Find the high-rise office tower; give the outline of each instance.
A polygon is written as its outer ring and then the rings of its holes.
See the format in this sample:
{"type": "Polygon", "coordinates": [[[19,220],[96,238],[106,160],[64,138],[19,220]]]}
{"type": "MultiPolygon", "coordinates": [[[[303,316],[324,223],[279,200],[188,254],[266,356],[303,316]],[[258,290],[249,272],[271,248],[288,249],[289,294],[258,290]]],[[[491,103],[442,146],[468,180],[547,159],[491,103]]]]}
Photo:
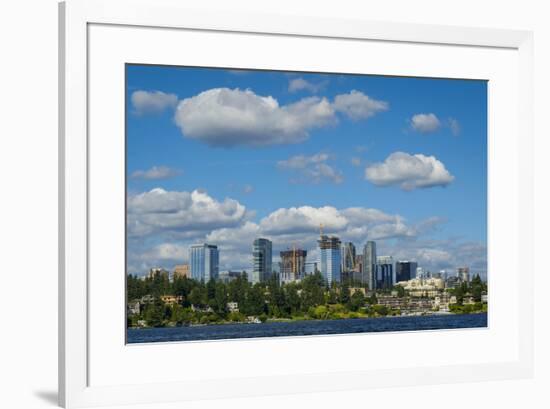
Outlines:
{"type": "Polygon", "coordinates": [[[356,254],[355,263],[355,264],[351,277],[354,283],[362,283],[363,265],[363,255],[362,253],[360,254],[356,254]]]}
{"type": "Polygon", "coordinates": [[[341,272],[352,272],[355,266],[356,252],[356,248],[352,242],[346,242],[342,244],[341,251],[341,272]]]}
{"type": "Polygon", "coordinates": [[[251,276],[251,282],[255,283],[268,281],[271,276],[272,270],[272,243],[270,240],[263,238],[259,238],[254,240],[252,248],[253,258],[253,268],[251,276]]]}
{"type": "Polygon", "coordinates": [[[458,277],[463,281],[461,282],[468,283],[470,280],[469,267],[460,267],[457,269],[457,273],[458,277]]]}
{"type": "Polygon", "coordinates": [[[174,279],[186,278],[190,278],[190,268],[189,264],[182,264],[180,265],[176,265],[174,269],[173,275],[174,279]]]}
{"type": "Polygon", "coordinates": [[[341,242],[339,238],[334,236],[321,235],[318,241],[321,257],[321,273],[329,286],[334,282],[341,283],[341,242]]]}
{"type": "Polygon", "coordinates": [[[357,254],[355,260],[355,266],[354,271],[361,273],[363,270],[363,254],[361,253],[362,254],[357,254]]]}
{"type": "Polygon", "coordinates": [[[203,244],[197,244],[190,247],[189,254],[191,277],[196,280],[207,282],[212,279],[214,280],[218,278],[219,266],[219,253],[217,245],[203,244]]]}
{"type": "Polygon", "coordinates": [[[418,266],[416,262],[408,261],[396,261],[395,266],[395,282],[408,281],[416,277],[416,270],[418,266]]]}
{"type": "Polygon", "coordinates": [[[388,289],[392,288],[394,284],[393,265],[393,260],[391,256],[379,256],[377,257],[375,273],[376,279],[376,289],[388,289]]]}
{"type": "Polygon", "coordinates": [[[363,252],[363,260],[362,283],[367,285],[369,290],[374,290],[376,287],[376,279],[375,275],[376,263],[377,256],[376,255],[376,243],[373,241],[367,241],[364,247],[363,252]]]}

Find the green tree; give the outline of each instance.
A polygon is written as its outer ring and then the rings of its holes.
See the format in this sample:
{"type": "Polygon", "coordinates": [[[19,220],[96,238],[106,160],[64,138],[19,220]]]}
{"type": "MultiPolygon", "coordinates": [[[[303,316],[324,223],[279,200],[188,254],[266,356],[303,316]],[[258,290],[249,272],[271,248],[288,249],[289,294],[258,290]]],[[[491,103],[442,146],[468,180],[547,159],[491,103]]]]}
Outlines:
{"type": "Polygon", "coordinates": [[[377,304],[373,306],[373,311],[379,315],[384,316],[386,316],[389,312],[388,308],[384,305],[377,304]]]}
{"type": "Polygon", "coordinates": [[[329,309],[324,305],[320,305],[313,308],[312,306],[311,311],[308,315],[309,315],[313,318],[318,319],[327,319],[329,316],[329,309]]]}
{"type": "Polygon", "coordinates": [[[339,298],[339,302],[344,305],[349,305],[350,299],[351,299],[350,295],[350,291],[348,286],[347,284],[343,284],[340,288],[339,298]]]}
{"type": "Polygon", "coordinates": [[[393,290],[397,292],[397,295],[399,298],[403,298],[405,295],[405,291],[404,287],[400,285],[397,285],[393,287],[393,290]]]}
{"type": "Polygon", "coordinates": [[[350,300],[350,309],[353,311],[357,312],[360,308],[364,306],[365,302],[365,297],[362,291],[355,291],[351,297],[350,300]]]}
{"type": "Polygon", "coordinates": [[[453,292],[457,300],[457,304],[459,305],[463,305],[463,303],[464,297],[467,291],[467,285],[468,284],[464,283],[455,288],[453,292]]]}
{"type": "Polygon", "coordinates": [[[128,301],[136,300],[142,297],[147,294],[147,285],[145,281],[141,279],[134,275],[127,275],[127,297],[128,301]]]}
{"type": "Polygon", "coordinates": [[[372,294],[369,298],[368,296],[367,302],[371,305],[376,305],[378,303],[378,299],[377,298],[376,293],[372,293],[372,294]]]}
{"type": "Polygon", "coordinates": [[[225,284],[221,282],[217,282],[215,286],[215,301],[213,309],[219,314],[224,316],[227,312],[227,304],[228,300],[227,291],[225,284]]]}
{"type": "Polygon", "coordinates": [[[327,301],[325,301],[329,304],[334,304],[338,303],[338,293],[336,288],[330,288],[327,294],[327,301]]]}
{"type": "Polygon", "coordinates": [[[216,290],[216,283],[214,279],[210,279],[206,284],[206,293],[207,301],[210,305],[211,302],[215,302],[216,290]]]}
{"type": "Polygon", "coordinates": [[[261,284],[257,283],[250,288],[247,294],[246,300],[243,312],[247,315],[255,315],[257,316],[265,312],[264,290],[261,284]]]}
{"type": "Polygon", "coordinates": [[[315,273],[308,276],[303,279],[301,284],[302,288],[301,299],[301,309],[305,312],[310,308],[324,303],[324,293],[325,285],[323,277],[320,273],[315,273]]]}
{"type": "Polygon", "coordinates": [[[246,274],[243,274],[239,276],[234,280],[229,283],[228,288],[229,301],[237,302],[240,306],[244,305],[246,298],[246,294],[248,291],[249,285],[246,274]]]}
{"type": "Polygon", "coordinates": [[[162,295],[168,295],[172,294],[172,290],[169,279],[168,274],[155,274],[153,278],[149,281],[151,288],[150,293],[155,297],[159,297],[162,295]]]}
{"type": "Polygon", "coordinates": [[[188,301],[189,294],[196,285],[195,280],[190,279],[186,277],[179,277],[174,279],[173,286],[173,291],[176,296],[181,296],[185,299],[184,303],[186,304],[190,303],[188,301]]]}
{"type": "Polygon", "coordinates": [[[471,293],[473,297],[475,302],[481,302],[482,294],[482,287],[480,286],[475,286],[471,288],[471,293]]]}
{"type": "Polygon", "coordinates": [[[484,291],[484,284],[481,279],[479,275],[475,275],[477,276],[474,276],[470,284],[470,286],[469,290],[474,299],[475,302],[481,302],[482,295],[484,291]]]}
{"type": "Polygon", "coordinates": [[[278,279],[274,274],[268,282],[268,295],[267,299],[268,303],[268,315],[275,317],[283,317],[284,313],[286,301],[284,292],[282,288],[279,284],[278,279]]]}
{"type": "Polygon", "coordinates": [[[197,286],[192,289],[190,294],[189,295],[189,301],[192,305],[199,306],[205,305],[204,304],[204,299],[203,292],[200,286],[197,286]]]}
{"type": "Polygon", "coordinates": [[[144,313],[144,317],[148,325],[154,327],[159,327],[163,326],[165,317],[165,306],[163,302],[157,299],[152,303],[147,305],[144,313]]]}
{"type": "Polygon", "coordinates": [[[297,287],[293,282],[285,286],[286,296],[288,312],[290,314],[294,314],[300,310],[300,297],[298,294],[297,287]]]}

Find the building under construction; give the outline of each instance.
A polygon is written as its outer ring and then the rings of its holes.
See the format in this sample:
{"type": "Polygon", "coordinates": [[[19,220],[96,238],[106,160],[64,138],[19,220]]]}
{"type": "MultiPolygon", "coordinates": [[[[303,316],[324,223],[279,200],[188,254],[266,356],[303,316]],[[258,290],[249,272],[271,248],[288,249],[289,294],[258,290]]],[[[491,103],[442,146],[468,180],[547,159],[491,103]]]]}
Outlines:
{"type": "Polygon", "coordinates": [[[326,282],[329,286],[334,282],[338,283],[341,282],[341,242],[339,238],[335,236],[322,235],[322,228],[321,233],[318,243],[321,257],[321,273],[326,282]]]}
{"type": "Polygon", "coordinates": [[[299,280],[305,276],[305,268],[307,253],[307,251],[298,248],[295,248],[280,252],[280,256],[281,260],[280,265],[280,283],[286,283],[299,280]]]}

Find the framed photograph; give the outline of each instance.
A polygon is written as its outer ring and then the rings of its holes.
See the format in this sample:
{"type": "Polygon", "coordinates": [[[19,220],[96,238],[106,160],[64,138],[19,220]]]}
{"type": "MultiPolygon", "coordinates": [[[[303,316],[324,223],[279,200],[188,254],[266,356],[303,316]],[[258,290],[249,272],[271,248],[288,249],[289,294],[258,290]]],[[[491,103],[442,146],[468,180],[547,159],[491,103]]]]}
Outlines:
{"type": "Polygon", "coordinates": [[[229,14],[187,9],[179,0],[98,1],[72,0],[60,5],[60,372],[60,403],[66,407],[171,401],[527,377],[532,373],[532,37],[530,32],[284,16],[229,14]]]}
{"type": "Polygon", "coordinates": [[[488,305],[487,244],[487,80],[404,77],[335,73],[323,73],[128,64],[126,68],[126,251],[127,343],[136,343],[460,328],[487,328],[488,305]]]}

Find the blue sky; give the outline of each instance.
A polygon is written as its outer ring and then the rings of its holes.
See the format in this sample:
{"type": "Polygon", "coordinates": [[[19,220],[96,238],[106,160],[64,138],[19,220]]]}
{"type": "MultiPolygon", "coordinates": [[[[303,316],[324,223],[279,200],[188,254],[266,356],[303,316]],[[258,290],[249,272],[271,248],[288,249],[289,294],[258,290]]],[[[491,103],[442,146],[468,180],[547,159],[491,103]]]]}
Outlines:
{"type": "Polygon", "coordinates": [[[186,261],[188,244],[207,240],[221,247],[221,268],[248,269],[250,262],[250,246],[255,235],[273,239],[276,251],[295,244],[306,248],[314,258],[319,222],[325,224],[325,231],[362,246],[367,239],[376,239],[381,252],[403,259],[415,259],[426,268],[453,270],[460,265],[470,265],[475,272],[486,273],[487,105],[487,86],[485,81],[391,77],[358,75],[295,73],[135,65],[127,65],[127,92],[128,271],[142,275],[149,267],[161,265],[167,268],[186,261]]]}

